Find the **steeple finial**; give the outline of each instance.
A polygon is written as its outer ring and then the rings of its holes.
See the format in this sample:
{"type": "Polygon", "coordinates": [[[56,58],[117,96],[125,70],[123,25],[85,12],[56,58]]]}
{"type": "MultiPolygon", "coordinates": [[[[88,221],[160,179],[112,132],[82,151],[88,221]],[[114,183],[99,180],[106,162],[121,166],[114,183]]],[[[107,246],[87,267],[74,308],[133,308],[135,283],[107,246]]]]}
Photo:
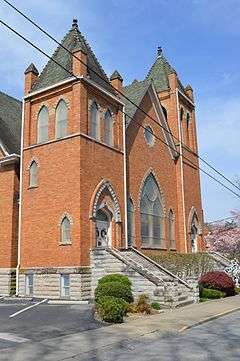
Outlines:
{"type": "Polygon", "coordinates": [[[158,46],[157,51],[157,57],[161,57],[162,55],[162,47],[160,46],[158,46]]]}
{"type": "Polygon", "coordinates": [[[75,18],[74,18],[72,24],[72,28],[75,29],[73,28],[78,28],[78,20],[75,18]]]}

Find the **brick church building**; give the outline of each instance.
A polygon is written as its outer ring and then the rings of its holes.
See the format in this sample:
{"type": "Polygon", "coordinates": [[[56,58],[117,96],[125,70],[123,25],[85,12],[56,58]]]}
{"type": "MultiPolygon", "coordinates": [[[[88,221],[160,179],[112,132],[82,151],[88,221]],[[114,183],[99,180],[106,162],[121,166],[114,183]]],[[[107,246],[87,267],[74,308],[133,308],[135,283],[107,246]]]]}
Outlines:
{"type": "MultiPolygon", "coordinates": [[[[205,250],[202,234],[203,217],[197,154],[198,150],[193,91],[190,85],[183,87],[176,72],[168,62],[159,48],[154,62],[144,80],[134,82],[124,88],[122,76],[116,71],[108,78],[89,45],[79,30],[75,19],[71,28],[62,41],[41,73],[31,64],[25,72],[24,104],[0,92],[0,227],[1,231],[0,246],[0,294],[8,294],[13,287],[16,273],[16,292],[20,296],[84,299],[90,299],[97,276],[117,269],[101,261],[105,250],[118,262],[123,262],[126,273],[130,269],[144,277],[136,261],[127,264],[130,252],[125,256],[124,250],[129,249],[148,257],[149,251],[195,252],[205,250]]],[[[149,274],[147,279],[153,283],[149,274]]]]}

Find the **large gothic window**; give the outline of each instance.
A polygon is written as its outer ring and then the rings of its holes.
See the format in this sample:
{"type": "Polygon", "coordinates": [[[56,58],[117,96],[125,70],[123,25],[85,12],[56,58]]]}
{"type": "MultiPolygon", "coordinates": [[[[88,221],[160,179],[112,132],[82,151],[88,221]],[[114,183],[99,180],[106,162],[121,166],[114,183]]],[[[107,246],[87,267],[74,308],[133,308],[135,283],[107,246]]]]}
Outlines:
{"type": "Polygon", "coordinates": [[[47,141],[48,141],[48,118],[49,120],[48,110],[46,106],[43,106],[40,111],[38,115],[37,124],[37,143],[41,143],[47,141]]]}
{"type": "Polygon", "coordinates": [[[113,122],[112,115],[110,111],[111,110],[107,110],[106,114],[105,112],[104,123],[104,142],[107,144],[112,146],[113,144],[113,122]]]}
{"type": "Polygon", "coordinates": [[[134,208],[132,200],[129,197],[127,205],[127,213],[128,219],[127,217],[128,235],[128,246],[132,246],[134,243],[135,234],[134,219],[134,208]]]}
{"type": "Polygon", "coordinates": [[[93,102],[91,106],[90,114],[91,120],[91,136],[96,139],[99,139],[99,135],[100,131],[99,130],[98,107],[96,102],[93,102]]]}
{"type": "Polygon", "coordinates": [[[67,135],[67,131],[68,113],[68,109],[66,104],[64,100],[60,100],[56,109],[56,138],[61,138],[66,136],[67,135]]]}
{"type": "Polygon", "coordinates": [[[159,189],[155,179],[151,173],[146,179],[144,185],[142,192],[141,199],[140,207],[141,217],[141,232],[142,242],[143,246],[148,247],[163,247],[163,209],[159,189]]]}

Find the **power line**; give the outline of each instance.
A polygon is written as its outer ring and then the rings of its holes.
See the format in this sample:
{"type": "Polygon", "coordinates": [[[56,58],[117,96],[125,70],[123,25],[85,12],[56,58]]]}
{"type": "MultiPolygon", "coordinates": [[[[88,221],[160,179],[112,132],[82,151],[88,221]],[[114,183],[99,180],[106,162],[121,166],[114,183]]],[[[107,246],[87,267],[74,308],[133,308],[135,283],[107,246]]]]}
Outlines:
{"type": "MultiPolygon", "coordinates": [[[[62,44],[58,41],[50,34],[34,21],[20,10],[7,0],[3,0],[3,1],[37,28],[58,45],[61,47],[79,61],[85,66],[87,67],[86,63],[80,59],[62,44]]],[[[180,139],[177,137],[173,135],[171,131],[160,124],[152,117],[148,114],[140,107],[137,105],[128,97],[122,92],[111,84],[102,76],[92,68],[89,68],[92,72],[109,85],[117,92],[128,101],[138,109],[145,115],[148,117],[156,123],[167,132],[175,139],[180,143],[181,143],[180,139]]],[[[240,187],[239,187],[232,181],[221,172],[218,170],[202,157],[200,155],[193,151],[189,149],[184,147],[184,149],[199,159],[204,163],[211,169],[219,175],[238,190],[239,191],[240,191],[240,187]]]]}
{"type": "MultiPolygon", "coordinates": [[[[45,52],[25,37],[6,23],[0,19],[0,23],[14,33],[23,40],[40,52],[44,55],[62,68],[67,72],[78,80],[80,79],[70,71],[56,61],[52,59],[52,57],[45,52]]],[[[222,186],[233,194],[240,199],[240,195],[238,194],[220,181],[210,174],[194,163],[188,158],[186,156],[182,155],[183,159],[184,158],[197,169],[198,169],[222,186]]],[[[167,143],[153,133],[152,133],[156,139],[160,141],[175,152],[177,150],[176,149],[172,147],[167,143]]],[[[134,119],[122,110],[120,108],[120,111],[131,119],[134,119]]],[[[138,121],[134,120],[138,125],[144,129],[146,129],[145,127],[141,125],[138,121]]],[[[159,124],[158,121],[157,124],[159,124]]]]}

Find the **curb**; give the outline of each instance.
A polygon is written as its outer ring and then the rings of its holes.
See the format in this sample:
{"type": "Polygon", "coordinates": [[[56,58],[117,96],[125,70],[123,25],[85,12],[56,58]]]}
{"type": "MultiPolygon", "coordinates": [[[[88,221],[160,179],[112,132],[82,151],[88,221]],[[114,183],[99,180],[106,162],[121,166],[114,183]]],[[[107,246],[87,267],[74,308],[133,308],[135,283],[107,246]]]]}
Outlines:
{"type": "Polygon", "coordinates": [[[178,332],[179,333],[181,333],[187,330],[203,324],[213,320],[217,319],[221,317],[235,312],[240,310],[240,306],[220,313],[206,318],[199,321],[191,325],[185,326],[181,328],[178,332]]]}
{"type": "Polygon", "coordinates": [[[48,300],[47,304],[52,305],[86,305],[90,303],[87,301],[79,301],[75,300],[77,301],[71,300],[48,300]]]}

